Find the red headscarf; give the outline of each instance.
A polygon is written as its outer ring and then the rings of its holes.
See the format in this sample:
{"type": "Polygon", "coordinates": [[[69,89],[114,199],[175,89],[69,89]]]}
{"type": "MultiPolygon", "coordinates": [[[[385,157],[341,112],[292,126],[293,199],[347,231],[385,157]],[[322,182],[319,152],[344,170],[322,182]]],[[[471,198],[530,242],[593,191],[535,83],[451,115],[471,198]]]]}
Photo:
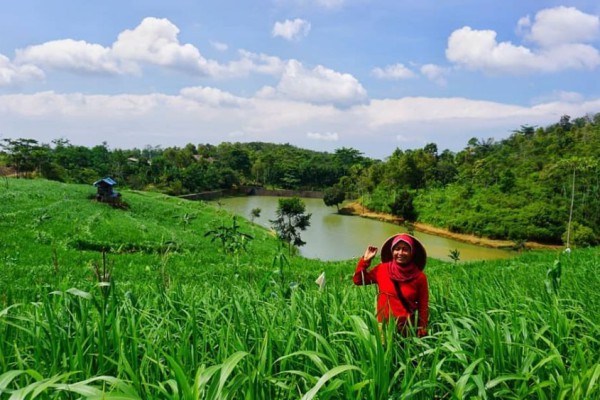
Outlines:
{"type": "Polygon", "coordinates": [[[389,271],[391,279],[401,282],[407,282],[417,277],[420,271],[420,270],[414,262],[415,253],[414,252],[415,247],[414,244],[413,239],[410,235],[400,234],[393,238],[391,246],[392,250],[401,241],[409,245],[411,249],[411,261],[407,264],[398,264],[393,256],[389,264],[389,271]]]}

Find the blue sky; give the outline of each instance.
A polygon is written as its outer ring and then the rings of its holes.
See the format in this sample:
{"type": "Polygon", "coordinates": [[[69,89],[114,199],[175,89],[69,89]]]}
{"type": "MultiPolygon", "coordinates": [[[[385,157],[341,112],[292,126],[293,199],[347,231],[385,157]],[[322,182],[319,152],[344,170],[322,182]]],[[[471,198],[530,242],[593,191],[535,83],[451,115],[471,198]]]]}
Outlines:
{"type": "Polygon", "coordinates": [[[134,0],[74,1],[23,0],[4,2],[0,19],[0,138],[33,138],[45,144],[62,137],[77,145],[93,146],[107,141],[109,148],[132,148],[181,146],[192,144],[259,141],[290,144],[314,150],[331,151],[343,147],[355,148],[370,157],[385,159],[396,149],[420,148],[433,141],[439,149],[462,150],[470,138],[501,140],[523,125],[544,126],[555,123],[565,114],[574,118],[600,112],[600,3],[596,0],[559,1],[545,0],[262,0],[180,1],[134,0]]]}

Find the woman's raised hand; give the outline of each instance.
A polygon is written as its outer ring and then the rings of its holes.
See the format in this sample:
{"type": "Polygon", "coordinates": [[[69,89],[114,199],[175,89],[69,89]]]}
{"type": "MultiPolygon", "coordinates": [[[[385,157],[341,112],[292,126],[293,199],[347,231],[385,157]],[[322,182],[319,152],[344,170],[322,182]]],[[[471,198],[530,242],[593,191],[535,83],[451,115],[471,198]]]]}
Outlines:
{"type": "Polygon", "coordinates": [[[363,256],[363,259],[368,262],[372,260],[376,255],[378,250],[378,248],[374,246],[368,246],[363,256]]]}

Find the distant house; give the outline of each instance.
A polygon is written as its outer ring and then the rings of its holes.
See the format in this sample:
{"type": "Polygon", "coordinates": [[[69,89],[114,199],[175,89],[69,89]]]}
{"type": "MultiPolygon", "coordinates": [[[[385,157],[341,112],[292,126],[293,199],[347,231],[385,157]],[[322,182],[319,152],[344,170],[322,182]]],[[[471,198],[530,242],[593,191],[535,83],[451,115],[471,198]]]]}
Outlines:
{"type": "Polygon", "coordinates": [[[107,177],[97,181],[93,183],[93,186],[97,188],[96,200],[103,202],[112,203],[118,203],[120,200],[121,194],[113,190],[114,186],[118,183],[109,177],[107,177]]]}

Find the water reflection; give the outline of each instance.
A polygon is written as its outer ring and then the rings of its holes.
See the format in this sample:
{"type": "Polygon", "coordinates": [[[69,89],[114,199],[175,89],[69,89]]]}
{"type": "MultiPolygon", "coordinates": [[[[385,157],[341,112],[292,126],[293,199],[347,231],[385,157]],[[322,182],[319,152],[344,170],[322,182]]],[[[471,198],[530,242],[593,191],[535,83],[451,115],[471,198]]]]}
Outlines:
{"type": "MultiPolygon", "coordinates": [[[[405,231],[403,227],[389,223],[360,217],[339,215],[335,207],[326,207],[321,199],[304,199],[306,210],[312,214],[310,227],[300,235],[307,245],[300,247],[300,252],[304,257],[325,260],[342,260],[360,257],[367,245],[373,244],[379,247],[391,235],[405,231]]],[[[450,250],[457,249],[460,253],[460,260],[465,261],[508,258],[515,254],[512,252],[473,245],[442,237],[415,231],[414,235],[425,245],[429,257],[449,261],[450,250]]],[[[249,196],[245,197],[225,198],[218,200],[223,207],[238,214],[247,219],[251,220],[251,211],[256,208],[261,208],[260,217],[254,219],[255,223],[271,229],[271,224],[269,220],[275,219],[279,197],[263,196],[249,196]]]]}

